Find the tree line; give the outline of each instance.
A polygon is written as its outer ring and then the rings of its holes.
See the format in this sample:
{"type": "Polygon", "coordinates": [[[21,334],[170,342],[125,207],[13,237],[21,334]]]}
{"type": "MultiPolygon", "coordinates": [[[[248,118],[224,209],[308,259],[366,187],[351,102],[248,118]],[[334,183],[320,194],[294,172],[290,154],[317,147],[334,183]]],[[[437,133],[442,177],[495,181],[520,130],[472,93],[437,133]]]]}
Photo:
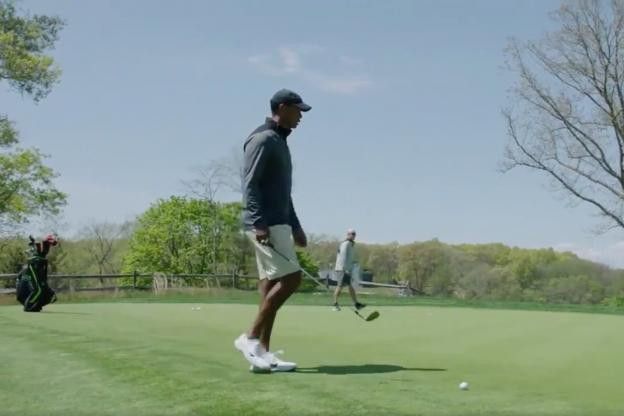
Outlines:
{"type": "MultiPolygon", "coordinates": [[[[570,252],[558,252],[551,249],[526,249],[497,244],[446,244],[437,240],[404,244],[356,244],[358,264],[373,275],[374,282],[408,283],[417,295],[478,299],[578,303],[599,303],[624,297],[624,270],[617,270],[583,259],[570,252]]],[[[87,226],[74,239],[64,240],[49,256],[50,272],[62,274],[90,274],[101,275],[132,272],[149,273],[158,272],[172,275],[185,274],[226,274],[255,275],[256,268],[252,245],[242,231],[240,224],[241,203],[223,203],[182,196],[173,196],[156,202],[132,223],[119,224],[101,223],[87,226]]],[[[299,252],[299,260],[310,273],[332,267],[340,240],[312,234],[308,248],[299,252]]],[[[26,240],[23,236],[0,239],[0,272],[15,273],[25,261],[26,240]]]]}

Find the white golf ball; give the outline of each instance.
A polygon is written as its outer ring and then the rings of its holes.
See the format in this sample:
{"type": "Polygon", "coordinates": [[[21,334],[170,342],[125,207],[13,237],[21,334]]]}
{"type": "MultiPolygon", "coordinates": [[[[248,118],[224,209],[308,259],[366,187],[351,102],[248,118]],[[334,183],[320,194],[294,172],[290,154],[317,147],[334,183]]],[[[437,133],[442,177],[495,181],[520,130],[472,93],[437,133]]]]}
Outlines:
{"type": "Polygon", "coordinates": [[[459,384],[459,388],[462,390],[468,390],[469,386],[467,382],[462,382],[459,384]]]}

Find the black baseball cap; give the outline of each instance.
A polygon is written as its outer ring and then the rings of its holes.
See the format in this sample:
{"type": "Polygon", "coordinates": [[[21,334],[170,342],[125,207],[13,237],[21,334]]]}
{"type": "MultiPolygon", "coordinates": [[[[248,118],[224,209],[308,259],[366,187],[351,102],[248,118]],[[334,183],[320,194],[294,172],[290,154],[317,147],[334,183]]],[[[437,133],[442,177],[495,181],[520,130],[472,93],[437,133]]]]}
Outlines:
{"type": "Polygon", "coordinates": [[[281,89],[274,94],[270,101],[273,108],[281,104],[290,105],[294,105],[298,107],[301,111],[305,112],[309,111],[312,107],[305,103],[303,101],[300,95],[290,90],[286,89],[281,89]]]}

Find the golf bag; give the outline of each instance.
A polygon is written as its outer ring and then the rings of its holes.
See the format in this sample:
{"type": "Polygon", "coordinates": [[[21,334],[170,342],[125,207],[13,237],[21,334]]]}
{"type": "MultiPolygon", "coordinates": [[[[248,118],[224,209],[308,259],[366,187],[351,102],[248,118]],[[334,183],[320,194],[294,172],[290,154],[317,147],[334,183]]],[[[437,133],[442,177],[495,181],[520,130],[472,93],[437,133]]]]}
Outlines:
{"type": "Polygon", "coordinates": [[[24,312],[40,312],[43,307],[56,301],[56,294],[48,285],[48,262],[46,258],[51,246],[55,246],[58,242],[54,236],[48,235],[41,243],[36,243],[34,238],[30,235],[30,257],[18,275],[16,287],[16,295],[17,299],[24,307],[24,312]]]}

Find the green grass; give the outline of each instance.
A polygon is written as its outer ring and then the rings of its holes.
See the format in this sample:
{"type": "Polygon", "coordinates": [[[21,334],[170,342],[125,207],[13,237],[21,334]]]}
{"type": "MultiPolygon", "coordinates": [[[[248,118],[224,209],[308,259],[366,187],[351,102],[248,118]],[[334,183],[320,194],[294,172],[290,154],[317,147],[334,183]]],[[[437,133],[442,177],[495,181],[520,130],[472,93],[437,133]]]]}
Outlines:
{"type": "Polygon", "coordinates": [[[0,306],[0,413],[4,416],[39,414],[44,415],[461,415],[621,415],[624,411],[621,380],[624,369],[624,317],[614,315],[423,306],[419,307],[393,306],[379,307],[381,318],[368,324],[347,310],[337,313],[320,306],[289,304],[281,311],[276,324],[273,347],[286,350],[286,358],[298,361],[300,372],[264,375],[250,374],[246,363],[232,345],[233,339],[247,326],[257,307],[246,304],[224,303],[203,303],[197,312],[187,300],[177,303],[130,302],[57,304],[47,307],[43,314],[25,314],[16,306],[0,306]],[[470,382],[470,391],[458,390],[461,380],[470,382]]]}

